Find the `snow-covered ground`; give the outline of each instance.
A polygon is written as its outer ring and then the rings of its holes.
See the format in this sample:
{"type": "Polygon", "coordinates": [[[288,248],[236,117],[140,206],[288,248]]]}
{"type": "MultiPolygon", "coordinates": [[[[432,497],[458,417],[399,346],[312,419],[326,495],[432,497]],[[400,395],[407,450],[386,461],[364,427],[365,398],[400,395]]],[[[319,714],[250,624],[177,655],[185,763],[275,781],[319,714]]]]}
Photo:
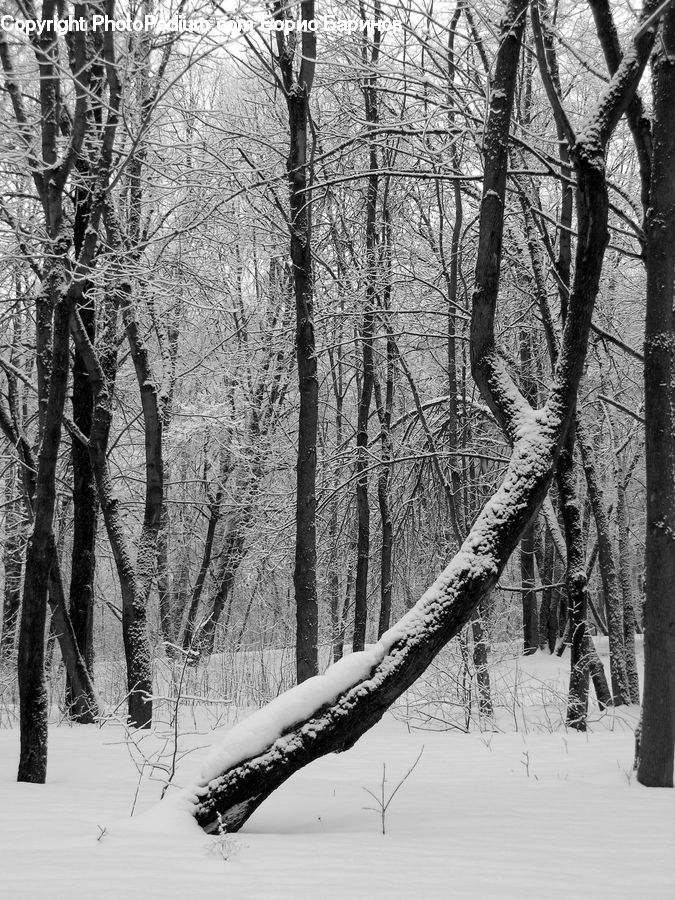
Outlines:
{"type": "MultiPolygon", "coordinates": [[[[159,734],[130,737],[120,725],[52,727],[50,735],[49,781],[44,787],[15,783],[18,729],[0,729],[0,895],[9,898],[229,898],[482,898],[618,898],[675,899],[675,791],[643,789],[632,774],[634,710],[603,716],[592,714],[590,732],[583,736],[560,727],[556,699],[564,683],[566,663],[540,654],[529,660],[505,661],[493,672],[500,732],[417,731],[399,717],[389,716],[347,753],[324,758],[296,775],[266,801],[237,836],[207,837],[182,810],[169,803],[156,805],[162,788],[160,769],[151,780],[143,761],[170,764],[173,748],[168,727],[159,734]],[[367,789],[379,797],[386,765],[385,801],[423,749],[421,758],[388,807],[383,835],[381,817],[367,789]]],[[[184,716],[175,783],[188,785],[199,773],[213,736],[195,726],[206,725],[206,711],[184,716]]],[[[413,699],[414,722],[423,721],[419,697],[413,699]]]]}

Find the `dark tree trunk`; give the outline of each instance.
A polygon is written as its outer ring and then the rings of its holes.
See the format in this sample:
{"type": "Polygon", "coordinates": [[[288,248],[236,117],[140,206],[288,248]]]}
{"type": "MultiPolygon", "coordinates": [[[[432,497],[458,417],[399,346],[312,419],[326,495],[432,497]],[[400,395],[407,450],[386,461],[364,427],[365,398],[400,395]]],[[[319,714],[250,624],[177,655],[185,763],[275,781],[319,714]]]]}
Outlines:
{"type": "MultiPolygon", "coordinates": [[[[520,550],[521,588],[523,637],[523,655],[533,655],[538,647],[538,616],[535,571],[535,556],[537,540],[536,533],[536,522],[532,521],[528,526],[522,538],[520,550]]],[[[520,336],[520,358],[521,368],[520,375],[523,394],[530,404],[536,408],[537,404],[537,386],[534,376],[532,354],[531,337],[528,330],[522,329],[520,336]]]]}
{"type": "MultiPolygon", "coordinates": [[[[307,143],[309,99],[314,73],[316,50],[316,33],[303,32],[301,42],[302,63],[296,80],[294,70],[295,42],[287,41],[282,32],[276,31],[279,64],[287,103],[290,142],[287,169],[290,192],[290,246],[296,310],[296,331],[295,344],[298,372],[299,406],[296,481],[296,531],[294,581],[296,612],[296,681],[301,682],[318,673],[318,622],[316,524],[316,481],[318,413],[318,384],[314,318],[314,293],[311,236],[311,196],[309,192],[307,143]]],[[[314,19],[314,3],[301,2],[301,16],[308,21],[314,19]]],[[[275,9],[275,18],[282,21],[288,13],[279,3],[275,9]]]]}
{"type": "Polygon", "coordinates": [[[482,600],[478,609],[478,614],[471,622],[473,642],[473,662],[476,673],[476,677],[478,692],[479,711],[481,718],[491,720],[494,714],[491,693],[488,659],[489,645],[485,627],[486,623],[488,605],[486,600],[482,600]]]}
{"type": "Polygon", "coordinates": [[[21,500],[17,495],[20,490],[17,477],[17,465],[12,464],[7,469],[5,491],[5,529],[6,537],[3,552],[4,574],[4,593],[2,627],[2,634],[0,640],[0,663],[9,659],[14,651],[21,598],[21,584],[25,538],[25,520],[21,500]]]}
{"type": "Polygon", "coordinates": [[[619,570],[622,596],[625,658],[630,702],[634,704],[640,704],[640,688],[635,646],[636,620],[634,595],[632,581],[633,552],[629,534],[628,513],[626,494],[627,482],[631,475],[624,476],[621,467],[617,467],[617,521],[619,537],[619,570]]]}
{"type": "Polygon", "coordinates": [[[156,547],[161,524],[161,515],[164,503],[162,442],[163,434],[157,387],[152,374],[147,346],[140,333],[129,289],[123,291],[120,305],[140,393],[144,424],[145,462],[145,497],[143,521],[136,559],[133,609],[127,608],[126,626],[123,614],[123,628],[125,632],[125,651],[127,656],[129,696],[129,714],[131,723],[139,727],[150,727],[152,716],[152,666],[147,634],[147,607],[156,567],[156,547]]]}
{"type": "MultiPolygon", "coordinates": [[[[366,192],[366,212],[365,235],[366,243],[365,306],[361,336],[362,356],[361,388],[358,406],[356,442],[357,448],[356,473],[356,499],[358,527],[356,580],[355,587],[353,651],[359,651],[365,647],[368,609],[368,577],[370,550],[370,515],[368,491],[368,423],[375,376],[373,341],[376,301],[379,293],[378,286],[381,282],[380,265],[378,250],[379,231],[378,222],[379,168],[376,142],[369,138],[369,174],[366,192]]],[[[376,128],[378,120],[378,105],[376,68],[379,56],[380,30],[374,29],[371,43],[364,31],[362,57],[367,68],[363,86],[366,120],[370,129],[376,128]]],[[[376,17],[379,9],[377,0],[374,8],[376,17]]]]}
{"type": "MultiPolygon", "coordinates": [[[[114,364],[110,358],[100,359],[90,341],[78,314],[70,321],[75,342],[85,361],[94,398],[94,411],[89,443],[89,451],[95,473],[98,497],[117,572],[122,598],[122,628],[127,670],[128,706],[131,725],[150,728],[152,713],[152,666],[146,628],[146,598],[138,584],[119,504],[112,487],[107,456],[108,439],[112,421],[114,364]]],[[[143,548],[139,547],[140,563],[149,562],[154,572],[154,544],[150,561],[147,533],[143,548]]],[[[110,308],[115,305],[110,297],[104,301],[110,308]]],[[[130,285],[126,284],[126,292],[130,294],[130,285]]],[[[161,507],[161,495],[158,511],[161,507]]],[[[145,587],[150,588],[146,580],[145,587]]]]}
{"type": "Polygon", "coordinates": [[[530,522],[523,536],[520,546],[520,562],[523,636],[523,654],[528,655],[534,654],[538,646],[538,625],[537,598],[535,578],[535,538],[534,524],[530,522]]]}
{"type": "Polygon", "coordinates": [[[215,639],[221,615],[231,594],[236,574],[245,554],[245,539],[241,525],[230,530],[226,536],[218,578],[218,586],[212,601],[211,612],[200,633],[194,641],[197,651],[207,657],[214,651],[215,639]]]}
{"type": "Polygon", "coordinates": [[[159,531],[157,539],[157,586],[160,626],[160,631],[165,650],[170,657],[176,638],[174,631],[175,616],[172,577],[170,571],[169,549],[170,531],[170,520],[168,506],[165,501],[162,505],[159,531]]]}
{"type": "Polygon", "coordinates": [[[556,579],[555,566],[554,545],[552,537],[547,531],[542,521],[541,528],[541,556],[537,557],[539,565],[540,579],[543,585],[539,616],[539,648],[543,650],[548,649],[549,653],[554,653],[558,634],[558,603],[557,592],[552,586],[556,579]]]}
{"type": "Polygon", "coordinates": [[[46,780],[48,701],[44,671],[46,613],[49,587],[49,575],[53,562],[54,537],[52,527],[56,496],[56,468],[61,437],[61,423],[65,405],[69,366],[69,322],[72,299],[68,294],[59,294],[59,266],[52,274],[52,295],[60,297],[55,305],[52,335],[52,349],[41,447],[39,451],[33,528],[27,548],[18,658],[21,742],[18,781],[42,783],[46,780]]]}
{"type": "Polygon", "coordinates": [[[557,482],[565,533],[567,552],[566,585],[568,610],[570,626],[571,662],[567,715],[567,725],[580,731],[585,731],[588,700],[589,674],[589,658],[585,651],[586,643],[587,588],[582,531],[581,512],[575,487],[573,430],[558,461],[557,482]]]}
{"type": "MultiPolygon", "coordinates": [[[[93,639],[95,556],[99,505],[94,473],[89,451],[77,438],[73,437],[71,448],[73,475],[73,535],[69,608],[76,644],[89,671],[93,673],[94,652],[93,639]]],[[[72,396],[73,420],[83,434],[89,437],[93,415],[93,396],[84,360],[76,347],[74,356],[72,396]]],[[[68,679],[66,687],[66,701],[73,719],[78,722],[89,714],[89,700],[77,694],[68,679]]],[[[94,341],[94,312],[92,302],[80,304],[80,316],[91,341],[94,341]]]]}
{"type": "Polygon", "coordinates": [[[610,651],[610,667],[612,679],[612,691],[615,705],[621,705],[630,702],[625,657],[622,604],[607,511],[597,471],[594,452],[583,424],[577,420],[577,433],[591,506],[596,525],[598,545],[598,556],[606,609],[610,651]]]}
{"type": "Polygon", "coordinates": [[[393,572],[393,548],[394,540],[393,517],[389,500],[389,482],[393,451],[390,434],[391,414],[393,406],[393,393],[394,385],[392,352],[390,353],[390,343],[388,339],[387,365],[388,369],[384,407],[381,422],[382,465],[378,479],[378,500],[380,511],[382,538],[380,577],[380,607],[378,627],[378,639],[389,628],[392,609],[393,572]]]}
{"type": "Polygon", "coordinates": [[[584,651],[588,659],[590,675],[593,683],[599,708],[602,710],[614,704],[607,680],[602,662],[596,650],[590,635],[586,634],[585,639],[584,651]]]}
{"type": "Polygon", "coordinates": [[[370,513],[368,491],[368,458],[367,454],[368,438],[368,422],[373,386],[373,354],[372,341],[373,313],[372,309],[367,309],[364,315],[364,322],[362,334],[362,345],[363,351],[361,389],[358,408],[357,441],[357,464],[356,503],[358,527],[357,540],[357,560],[355,585],[353,651],[359,651],[365,648],[368,606],[368,575],[370,551],[370,513]]]}
{"type": "Polygon", "coordinates": [[[637,780],[648,786],[672,787],[675,740],[675,397],[675,323],[673,310],[675,275],[675,96],[675,8],[671,5],[665,13],[653,66],[654,125],[654,148],[651,193],[647,221],[647,300],[645,338],[645,445],[647,492],[645,619],[645,667],[641,738],[637,780]]]}
{"type": "Polygon", "coordinates": [[[182,646],[184,651],[188,651],[192,648],[195,637],[196,620],[204,585],[211,561],[215,532],[220,516],[222,497],[222,488],[218,488],[215,498],[209,505],[209,519],[200,569],[193,590],[182,637],[182,646]]]}
{"type": "Polygon", "coordinates": [[[328,525],[328,539],[330,547],[330,553],[327,576],[327,588],[330,616],[331,641],[333,661],[337,661],[341,655],[337,655],[337,640],[340,628],[340,583],[339,558],[338,503],[336,499],[332,505],[328,525]]]}

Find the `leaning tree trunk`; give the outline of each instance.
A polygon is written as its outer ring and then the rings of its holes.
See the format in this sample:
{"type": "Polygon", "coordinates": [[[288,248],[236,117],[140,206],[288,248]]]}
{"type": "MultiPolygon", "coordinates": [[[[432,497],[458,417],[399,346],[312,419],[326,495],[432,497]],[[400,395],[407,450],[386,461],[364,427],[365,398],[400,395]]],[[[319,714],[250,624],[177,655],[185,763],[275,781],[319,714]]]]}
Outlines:
{"type": "Polygon", "coordinates": [[[675,8],[671,5],[664,17],[653,69],[654,125],[654,148],[651,194],[647,220],[647,300],[645,338],[645,447],[647,490],[645,631],[645,667],[638,779],[643,785],[672,787],[675,738],[675,359],[675,320],[673,311],[675,275],[675,119],[672,114],[675,101],[675,8]]]}

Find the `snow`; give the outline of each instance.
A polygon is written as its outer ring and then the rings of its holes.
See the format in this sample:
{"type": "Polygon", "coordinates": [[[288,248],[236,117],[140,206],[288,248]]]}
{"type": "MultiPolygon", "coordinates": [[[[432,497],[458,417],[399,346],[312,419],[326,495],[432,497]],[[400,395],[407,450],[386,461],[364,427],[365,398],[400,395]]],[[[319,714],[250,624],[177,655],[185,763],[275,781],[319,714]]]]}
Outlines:
{"type": "MultiPolygon", "coordinates": [[[[675,895],[675,791],[647,789],[636,783],[632,770],[634,709],[590,717],[591,731],[586,735],[565,730],[561,723],[568,660],[538,654],[528,658],[508,658],[492,669],[499,731],[420,731],[390,714],[347,753],[325,757],[298,773],[265,801],[239,834],[207,837],[194,822],[188,797],[176,790],[158,804],[162,781],[148,776],[150,762],[158,762],[166,739],[159,734],[127,734],[119,725],[51,727],[49,781],[43,786],[15,783],[18,728],[0,729],[0,859],[4,897],[75,900],[130,897],[157,898],[266,898],[434,898],[569,898],[571,892],[586,898],[671,900],[675,895]],[[386,763],[385,793],[388,797],[425,747],[421,759],[388,808],[385,835],[368,789],[378,796],[386,763]],[[144,771],[140,779],[133,758],[144,771]]],[[[175,784],[190,784],[203,768],[212,736],[204,729],[206,711],[198,708],[184,724],[175,784]]],[[[328,681],[354,677],[350,667],[363,665],[372,648],[361,659],[347,660],[328,681]]],[[[418,694],[428,698],[425,685],[417,685],[418,694]]]]}
{"type": "Polygon", "coordinates": [[[350,689],[368,678],[374,668],[378,666],[397,641],[413,633],[424,620],[424,610],[427,603],[435,601],[443,585],[441,578],[424,594],[419,603],[386,632],[378,642],[367,647],[364,651],[348,654],[329,667],[324,674],[313,677],[285,692],[229,730],[221,742],[213,747],[204,762],[196,792],[204,785],[240,763],[262,753],[293,726],[309,718],[350,689]]]}
{"type": "Polygon", "coordinates": [[[513,402],[521,411],[516,417],[518,437],[506,477],[499,490],[484,509],[461,548],[444,571],[413,608],[375,643],[365,650],[345,657],[327,669],[325,673],[314,677],[282,694],[227,733],[224,738],[208,755],[196,784],[190,788],[191,796],[203,796],[209,782],[219,778],[239,764],[268,750],[293,726],[312,717],[339,697],[369,678],[374,669],[391,661],[387,656],[396,642],[403,639],[409,644],[416,634],[428,630],[441,615],[448,598],[452,601],[459,572],[468,573],[475,582],[497,576],[497,563],[490,546],[494,539],[494,521],[503,521],[517,510],[517,504],[522,501],[521,483],[545,476],[549,467],[550,439],[546,431],[551,427],[549,410],[533,411],[512,388],[513,402]]]}

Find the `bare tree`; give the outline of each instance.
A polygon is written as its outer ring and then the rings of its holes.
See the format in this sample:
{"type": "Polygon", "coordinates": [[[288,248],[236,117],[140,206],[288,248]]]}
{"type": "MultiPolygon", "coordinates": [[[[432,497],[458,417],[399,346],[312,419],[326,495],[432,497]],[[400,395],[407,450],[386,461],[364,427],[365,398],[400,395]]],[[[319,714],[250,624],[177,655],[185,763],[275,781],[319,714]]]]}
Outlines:
{"type": "Polygon", "coordinates": [[[672,113],[675,96],[675,9],[671,3],[663,17],[653,63],[653,86],[654,106],[652,176],[647,222],[647,303],[645,333],[645,416],[647,487],[646,578],[645,617],[645,675],[638,780],[648,786],[672,787],[675,744],[675,642],[673,586],[675,582],[675,447],[674,395],[675,355],[674,287],[675,283],[675,124],[672,113]]]}

